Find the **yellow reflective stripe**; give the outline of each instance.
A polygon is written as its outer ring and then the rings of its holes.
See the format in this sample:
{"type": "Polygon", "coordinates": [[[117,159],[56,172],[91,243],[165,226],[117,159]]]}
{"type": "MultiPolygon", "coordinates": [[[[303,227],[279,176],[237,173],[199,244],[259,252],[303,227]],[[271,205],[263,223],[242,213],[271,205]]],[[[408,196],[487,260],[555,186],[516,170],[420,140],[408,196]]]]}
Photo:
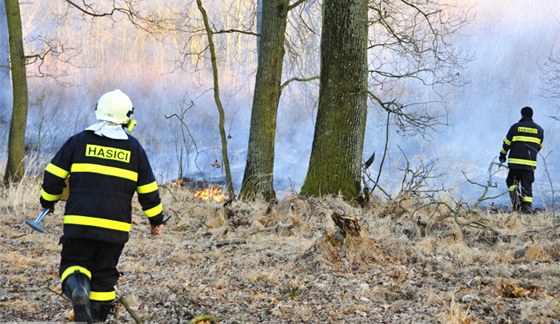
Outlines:
{"type": "Polygon", "coordinates": [[[153,192],[158,190],[158,185],[156,181],[153,182],[145,185],[139,186],[137,188],[137,192],[140,194],[145,194],[153,192]]]}
{"type": "Polygon", "coordinates": [[[49,163],[44,170],[60,178],[65,179],[66,179],[69,173],[69,172],[51,163],[49,163]]]}
{"type": "Polygon", "coordinates": [[[163,210],[162,204],[161,203],[156,206],[152,208],[145,210],[144,213],[147,217],[151,217],[159,215],[163,210]]]}
{"type": "Polygon", "coordinates": [[[70,266],[65,270],[61,276],[61,282],[65,282],[64,281],[68,276],[72,275],[75,271],[79,271],[81,273],[85,275],[90,279],[91,279],[91,272],[87,269],[83,267],[79,266],[70,266]]]}
{"type": "Polygon", "coordinates": [[[512,140],[514,142],[521,142],[532,143],[541,144],[541,139],[535,137],[525,136],[514,136],[512,140]]]}
{"type": "Polygon", "coordinates": [[[131,228],[131,224],[129,223],[118,221],[100,218],[86,216],[70,215],[64,215],[64,224],[79,225],[91,226],[126,232],[129,232],[131,228]]]}
{"type": "Polygon", "coordinates": [[[99,301],[113,301],[115,298],[116,300],[116,291],[104,292],[91,291],[89,296],[90,300],[99,301]]]}
{"type": "Polygon", "coordinates": [[[501,151],[501,153],[505,154],[504,155],[508,152],[506,150],[502,148],[501,151]]]}
{"type": "Polygon", "coordinates": [[[513,191],[517,190],[518,186],[515,184],[511,186],[508,188],[508,191],[513,191]]]}
{"type": "Polygon", "coordinates": [[[85,172],[101,174],[105,175],[118,177],[134,181],[136,182],[138,179],[138,173],[136,172],[120,168],[100,165],[96,164],[82,163],[74,163],[71,168],[71,172],[85,172]]]}
{"type": "Polygon", "coordinates": [[[507,145],[509,145],[507,146],[511,145],[511,141],[509,141],[506,137],[503,142],[507,145]]]}
{"type": "Polygon", "coordinates": [[[41,190],[41,196],[44,200],[49,201],[57,201],[60,199],[61,195],[62,194],[56,195],[50,194],[45,191],[42,188],[41,190]]]}
{"type": "Polygon", "coordinates": [[[513,158],[509,158],[508,161],[509,164],[516,164],[523,165],[532,166],[536,167],[537,163],[536,161],[530,160],[513,158]]]}
{"type": "Polygon", "coordinates": [[[533,198],[532,197],[524,196],[526,197],[522,197],[522,202],[531,202],[531,203],[533,202],[533,198]]]}

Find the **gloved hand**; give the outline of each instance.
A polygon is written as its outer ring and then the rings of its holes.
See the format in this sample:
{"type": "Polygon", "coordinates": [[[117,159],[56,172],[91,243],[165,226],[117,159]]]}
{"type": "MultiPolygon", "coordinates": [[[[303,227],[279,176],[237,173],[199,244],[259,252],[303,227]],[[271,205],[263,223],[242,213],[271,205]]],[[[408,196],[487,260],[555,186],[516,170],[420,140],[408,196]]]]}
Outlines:
{"type": "Polygon", "coordinates": [[[499,155],[499,160],[501,163],[505,163],[506,161],[506,156],[502,154],[499,155]]]}
{"type": "Polygon", "coordinates": [[[42,208],[51,210],[48,212],[50,213],[54,212],[55,208],[56,201],[48,201],[40,197],[40,203],[42,207],[42,208]]]}

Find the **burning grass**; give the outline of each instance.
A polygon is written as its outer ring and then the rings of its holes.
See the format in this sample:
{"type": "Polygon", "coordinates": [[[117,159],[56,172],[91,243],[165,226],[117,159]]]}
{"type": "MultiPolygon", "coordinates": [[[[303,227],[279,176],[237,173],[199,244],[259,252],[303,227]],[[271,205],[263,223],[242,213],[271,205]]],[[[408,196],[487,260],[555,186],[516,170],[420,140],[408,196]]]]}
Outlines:
{"type": "MultiPolygon", "coordinates": [[[[152,239],[139,205],[135,203],[133,214],[134,224],[130,242],[126,245],[119,268],[122,273],[117,289],[126,300],[131,311],[144,321],[161,323],[184,322],[203,315],[212,315],[212,320],[224,323],[249,322],[376,322],[453,323],[520,322],[556,323],[560,320],[560,240],[557,215],[550,213],[531,215],[479,212],[459,216],[474,222],[458,224],[452,214],[428,209],[414,210],[413,205],[393,202],[377,202],[363,208],[352,206],[337,198],[314,199],[293,195],[271,204],[260,201],[249,203],[234,201],[225,206],[213,200],[200,200],[194,190],[168,185],[161,190],[167,214],[171,216],[162,236],[152,239]]],[[[57,243],[62,230],[62,205],[44,220],[46,235],[34,232],[23,222],[38,215],[38,181],[27,180],[24,184],[1,190],[0,260],[6,269],[0,275],[0,321],[69,321],[69,303],[61,297],[57,274],[60,247],[57,243]]],[[[121,306],[116,322],[133,322],[131,314],[121,306]]]]}

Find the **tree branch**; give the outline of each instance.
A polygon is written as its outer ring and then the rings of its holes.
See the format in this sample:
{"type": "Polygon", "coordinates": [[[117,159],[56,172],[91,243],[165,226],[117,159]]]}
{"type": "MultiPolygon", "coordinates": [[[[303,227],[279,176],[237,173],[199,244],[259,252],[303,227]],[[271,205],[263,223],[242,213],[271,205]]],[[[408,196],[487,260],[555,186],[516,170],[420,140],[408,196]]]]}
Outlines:
{"type": "Polygon", "coordinates": [[[233,33],[237,33],[254,36],[260,36],[260,34],[250,31],[241,30],[237,29],[229,29],[227,30],[218,30],[214,31],[214,34],[222,34],[233,33]]]}
{"type": "Polygon", "coordinates": [[[307,1],[308,0],[299,0],[297,1],[292,4],[288,6],[288,11],[289,11],[297,7],[303,3],[307,1]]]}
{"type": "Polygon", "coordinates": [[[321,77],[317,76],[312,76],[314,77],[305,78],[301,78],[297,77],[291,78],[284,82],[280,87],[280,91],[281,91],[292,82],[297,81],[301,82],[305,82],[319,79],[321,77]]]}

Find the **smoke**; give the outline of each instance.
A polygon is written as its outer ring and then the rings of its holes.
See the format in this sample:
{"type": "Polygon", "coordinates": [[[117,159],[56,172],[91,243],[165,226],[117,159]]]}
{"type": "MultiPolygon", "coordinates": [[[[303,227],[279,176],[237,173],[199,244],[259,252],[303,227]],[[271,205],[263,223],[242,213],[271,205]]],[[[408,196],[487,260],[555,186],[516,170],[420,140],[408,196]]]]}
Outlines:
{"type": "MultiPolygon", "coordinates": [[[[208,58],[185,53],[197,53],[205,47],[204,38],[191,35],[170,34],[157,40],[134,28],[122,17],[111,21],[103,19],[84,20],[73,9],[63,19],[54,15],[66,13],[66,5],[43,3],[27,4],[23,19],[28,32],[37,36],[41,26],[50,26],[49,33],[64,43],[66,48],[83,50],[71,52],[74,65],[64,67],[72,87],[61,89],[53,81],[31,78],[30,139],[40,138],[53,149],[73,133],[89,125],[94,119],[93,108],[98,97],[106,91],[120,88],[132,98],[139,123],[133,134],[144,144],[159,182],[168,182],[179,176],[223,177],[222,161],[216,109],[212,94],[212,81],[208,58]],[[51,123],[38,128],[40,118],[51,123]],[[50,23],[56,18],[59,23],[54,27],[50,23]],[[35,6],[53,6],[38,10],[35,6]]],[[[543,153],[547,163],[542,158],[536,173],[535,197],[550,196],[550,182],[558,183],[557,154],[554,150],[558,142],[557,120],[548,116],[558,116],[558,102],[547,97],[541,81],[543,65],[551,54],[558,53],[560,23],[552,13],[559,12],[560,3],[554,0],[536,1],[479,0],[445,2],[471,9],[473,20],[454,40],[459,48],[472,54],[473,59],[462,74],[465,85],[448,89],[445,125],[425,137],[399,135],[391,125],[386,159],[379,183],[391,193],[398,191],[406,159],[416,166],[423,161],[437,161],[437,173],[442,175],[434,180],[434,186],[455,189],[455,194],[468,200],[478,197],[479,189],[467,182],[464,175],[481,182],[487,178],[489,165],[497,156],[508,127],[519,119],[519,110],[526,105],[534,108],[536,121],[546,130],[543,153]]],[[[239,188],[245,164],[256,63],[256,39],[247,35],[214,35],[223,58],[219,62],[221,98],[225,106],[229,154],[235,186],[239,188]]],[[[274,178],[277,191],[298,190],[303,183],[309,161],[317,105],[318,81],[301,84],[294,83],[283,90],[278,116],[274,178]]],[[[370,169],[374,176],[379,168],[385,144],[385,114],[373,105],[369,111],[364,152],[364,162],[375,150],[376,160],[370,169]]],[[[287,59],[300,59],[285,71],[287,77],[304,67],[310,76],[317,74],[319,60],[318,35],[292,35],[290,49],[301,43],[315,47],[299,57],[288,50],[287,59]]],[[[249,24],[245,13],[232,20],[221,20],[218,9],[228,7],[217,1],[211,12],[224,28],[243,28],[249,24]]],[[[412,86],[407,93],[409,101],[430,99],[426,89],[412,86]]],[[[505,190],[504,173],[495,178],[498,193],[505,190]]],[[[7,38],[1,32],[0,45],[5,49],[7,38]]],[[[3,90],[0,96],[2,107],[8,107],[3,90]]],[[[200,14],[194,11],[189,13],[192,24],[200,14]]],[[[7,128],[2,124],[0,138],[6,138],[7,128]]],[[[312,16],[314,11],[306,7],[304,14],[312,16]]],[[[7,114],[8,109],[2,108],[0,119],[7,114]]],[[[2,150],[5,151],[5,140],[1,140],[2,150]]],[[[44,152],[47,160],[53,152],[44,152]]]]}
{"type": "MultiPolygon", "coordinates": [[[[550,12],[559,12],[560,3],[553,1],[517,1],[513,2],[501,1],[472,1],[476,17],[464,32],[460,45],[470,51],[475,55],[467,70],[470,81],[467,85],[453,90],[450,101],[450,127],[443,128],[441,134],[435,136],[433,143],[425,145],[426,155],[438,157],[448,177],[449,184],[455,183],[459,193],[471,199],[480,193],[478,189],[465,183],[462,171],[481,182],[487,178],[487,173],[490,162],[497,158],[503,140],[510,126],[520,119],[520,109],[525,106],[532,106],[535,112],[534,120],[545,129],[545,139],[538,169],[535,174],[536,180],[534,187],[536,204],[541,204],[544,199],[550,198],[551,192],[549,180],[558,185],[558,170],[555,163],[560,157],[554,149],[558,142],[558,121],[549,117],[558,115],[558,102],[548,98],[541,79],[543,75],[542,67],[554,50],[554,46],[559,41],[560,21],[550,12]]],[[[494,179],[498,185],[497,193],[506,191],[504,173],[494,179]]]]}
{"type": "MultiPolygon", "coordinates": [[[[1,14],[0,17],[0,152],[4,151],[3,149],[7,140],[7,133],[10,117],[11,119],[11,111],[9,108],[11,105],[11,89],[9,65],[9,42],[7,28],[6,14],[1,14]]],[[[5,4],[3,1],[0,5],[0,13],[5,13],[5,4]]]]}

